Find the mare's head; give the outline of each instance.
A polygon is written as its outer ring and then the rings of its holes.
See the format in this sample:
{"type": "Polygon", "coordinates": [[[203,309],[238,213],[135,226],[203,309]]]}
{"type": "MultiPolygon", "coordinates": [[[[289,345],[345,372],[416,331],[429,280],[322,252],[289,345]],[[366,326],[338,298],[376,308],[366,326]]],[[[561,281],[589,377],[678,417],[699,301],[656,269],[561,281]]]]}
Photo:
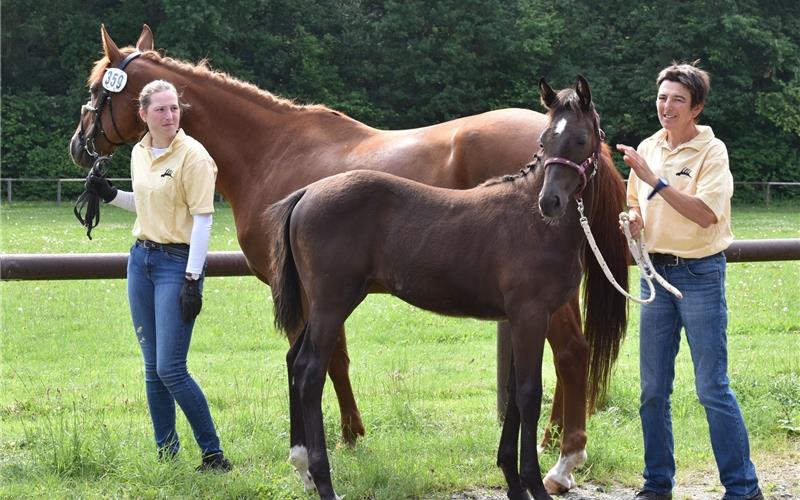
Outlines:
{"type": "Polygon", "coordinates": [[[144,132],[144,124],[138,116],[138,96],[143,86],[154,78],[145,74],[141,64],[137,64],[137,59],[141,53],[153,50],[153,36],[149,26],[145,25],[135,47],[119,49],[107,32],[104,26],[100,26],[104,56],[96,62],[88,79],[90,94],[89,100],[81,109],[80,120],[69,144],[69,155],[76,165],[90,168],[98,157],[111,155],[118,146],[137,142],[144,132]]]}
{"type": "Polygon", "coordinates": [[[600,149],[603,139],[597,115],[595,111],[588,82],[582,76],[578,76],[575,87],[561,90],[557,94],[542,78],[539,83],[541,101],[548,110],[549,122],[540,139],[545,170],[544,183],[539,196],[539,208],[544,217],[555,218],[560,217],[565,213],[570,197],[579,197],[598,167],[600,149]]]}

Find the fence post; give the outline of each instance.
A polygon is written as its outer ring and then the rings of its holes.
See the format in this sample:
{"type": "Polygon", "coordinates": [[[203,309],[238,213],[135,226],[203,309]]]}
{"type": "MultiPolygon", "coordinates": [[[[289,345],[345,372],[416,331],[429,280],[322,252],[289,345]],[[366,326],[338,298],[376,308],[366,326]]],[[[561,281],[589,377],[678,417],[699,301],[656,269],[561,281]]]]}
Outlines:
{"type": "Polygon", "coordinates": [[[10,204],[12,200],[12,182],[11,180],[7,180],[7,202],[10,204]]]}
{"type": "Polygon", "coordinates": [[[62,181],[60,178],[57,182],[57,206],[61,206],[62,194],[62,181]]]}
{"type": "Polygon", "coordinates": [[[771,182],[767,182],[766,185],[766,208],[769,208],[770,204],[770,192],[771,182]]]}

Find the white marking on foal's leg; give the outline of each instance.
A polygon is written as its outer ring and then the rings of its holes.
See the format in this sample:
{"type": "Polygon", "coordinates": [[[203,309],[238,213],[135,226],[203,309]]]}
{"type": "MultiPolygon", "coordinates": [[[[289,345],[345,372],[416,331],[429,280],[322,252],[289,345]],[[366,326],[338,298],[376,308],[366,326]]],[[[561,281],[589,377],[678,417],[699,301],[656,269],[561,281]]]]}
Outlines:
{"type": "Polygon", "coordinates": [[[554,134],[560,134],[565,130],[567,123],[567,122],[566,118],[561,118],[557,124],[555,130],[554,129],[554,134]]]}
{"type": "Polygon", "coordinates": [[[312,477],[308,470],[308,454],[306,446],[293,446],[290,450],[289,462],[293,465],[297,473],[304,484],[306,492],[316,492],[316,487],[312,477]]]}
{"type": "Polygon", "coordinates": [[[587,459],[587,453],[584,449],[565,456],[561,455],[558,462],[546,475],[544,481],[547,491],[552,494],[561,494],[576,486],[577,484],[572,473],[573,470],[583,465],[587,459]]]}

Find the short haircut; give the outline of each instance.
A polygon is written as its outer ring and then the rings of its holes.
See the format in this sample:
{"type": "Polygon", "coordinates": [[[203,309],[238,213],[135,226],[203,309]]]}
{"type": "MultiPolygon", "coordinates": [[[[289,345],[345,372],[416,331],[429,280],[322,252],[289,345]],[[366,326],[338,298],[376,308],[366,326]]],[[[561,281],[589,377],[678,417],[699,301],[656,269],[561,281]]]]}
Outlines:
{"type": "Polygon", "coordinates": [[[703,104],[707,98],[710,88],[710,77],[708,73],[697,66],[699,59],[691,63],[686,63],[680,64],[673,61],[672,65],[665,68],[660,72],[657,78],[657,87],[660,87],[661,83],[666,80],[680,83],[689,89],[691,98],[691,107],[693,108],[699,104],[703,104]]]}

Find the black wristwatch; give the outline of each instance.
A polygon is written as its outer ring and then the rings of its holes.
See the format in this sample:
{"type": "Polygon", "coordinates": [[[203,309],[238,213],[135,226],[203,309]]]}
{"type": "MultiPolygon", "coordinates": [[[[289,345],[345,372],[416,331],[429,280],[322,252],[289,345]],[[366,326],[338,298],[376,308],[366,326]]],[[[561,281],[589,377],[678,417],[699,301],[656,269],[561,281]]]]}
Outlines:
{"type": "Polygon", "coordinates": [[[647,196],[647,200],[649,200],[654,197],[657,193],[669,185],[667,179],[663,177],[659,177],[658,181],[654,187],[653,191],[647,196]]]}

